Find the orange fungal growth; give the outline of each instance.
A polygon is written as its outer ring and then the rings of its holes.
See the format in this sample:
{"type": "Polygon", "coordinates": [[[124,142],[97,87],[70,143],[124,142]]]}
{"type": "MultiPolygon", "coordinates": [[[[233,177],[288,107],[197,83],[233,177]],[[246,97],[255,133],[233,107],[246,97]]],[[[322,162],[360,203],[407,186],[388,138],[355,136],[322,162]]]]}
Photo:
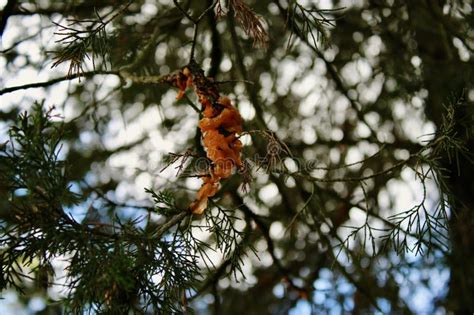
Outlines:
{"type": "Polygon", "coordinates": [[[203,178],[204,182],[197,194],[195,201],[191,203],[190,207],[193,213],[200,214],[207,208],[208,198],[213,196],[217,193],[219,186],[219,182],[214,180],[211,176],[207,176],[203,178]]]}
{"type": "Polygon", "coordinates": [[[175,83],[179,90],[178,94],[176,97],[177,100],[181,99],[185,94],[186,88],[192,86],[192,77],[189,68],[185,67],[182,72],[178,73],[175,83]]]}
{"type": "Polygon", "coordinates": [[[220,180],[228,178],[236,168],[242,168],[243,166],[240,155],[241,153],[242,143],[238,138],[242,130],[242,119],[237,109],[233,106],[231,101],[228,97],[220,95],[213,81],[204,76],[203,71],[194,64],[190,64],[175,75],[171,77],[173,83],[179,90],[176,99],[181,99],[185,94],[186,89],[189,87],[193,88],[202,106],[202,114],[203,118],[199,121],[199,127],[203,136],[203,144],[206,150],[207,157],[210,161],[209,174],[202,177],[203,184],[197,194],[195,201],[191,203],[190,208],[193,213],[202,214],[207,207],[209,198],[214,196],[218,192],[220,180]]]}

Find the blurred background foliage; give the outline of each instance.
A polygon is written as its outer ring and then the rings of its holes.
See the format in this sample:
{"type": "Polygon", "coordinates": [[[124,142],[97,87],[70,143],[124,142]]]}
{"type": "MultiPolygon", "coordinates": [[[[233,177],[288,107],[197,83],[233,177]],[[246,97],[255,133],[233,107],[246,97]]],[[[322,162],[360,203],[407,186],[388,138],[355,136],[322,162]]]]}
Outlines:
{"type": "Polygon", "coordinates": [[[0,13],[2,37],[0,56],[0,195],[2,290],[1,310],[49,314],[90,310],[94,313],[297,314],[344,313],[465,313],[474,311],[474,246],[473,117],[474,88],[473,81],[474,19],[471,0],[360,0],[188,1],[154,0],[42,1],[4,0],[0,13]],[[251,181],[244,191],[242,173],[227,179],[202,218],[184,212],[200,185],[198,161],[205,154],[200,141],[198,103],[192,93],[176,102],[176,89],[155,79],[185,66],[192,57],[217,83],[222,94],[228,95],[244,117],[243,152],[251,181]]]}

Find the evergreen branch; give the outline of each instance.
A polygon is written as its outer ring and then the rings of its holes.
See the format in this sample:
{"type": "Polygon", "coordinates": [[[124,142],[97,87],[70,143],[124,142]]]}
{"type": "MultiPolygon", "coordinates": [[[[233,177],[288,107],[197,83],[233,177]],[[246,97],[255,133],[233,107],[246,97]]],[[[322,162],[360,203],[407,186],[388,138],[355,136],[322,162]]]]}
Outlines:
{"type": "Polygon", "coordinates": [[[229,213],[234,210],[224,210],[218,205],[213,202],[212,203],[217,213],[206,212],[207,225],[206,229],[215,235],[215,239],[217,248],[221,250],[223,254],[226,259],[231,257],[232,250],[238,248],[238,241],[242,236],[242,232],[237,230],[234,226],[234,221],[239,219],[229,213]]]}
{"type": "Polygon", "coordinates": [[[382,143],[381,147],[380,148],[376,153],[365,158],[361,160],[346,164],[338,165],[337,166],[317,167],[312,168],[312,170],[319,170],[332,171],[351,167],[356,165],[363,164],[368,161],[380,155],[387,145],[386,143],[382,143]]]}
{"type": "Polygon", "coordinates": [[[193,102],[187,94],[186,95],[185,93],[184,98],[189,106],[197,113],[200,115],[201,115],[201,111],[193,102]]]}
{"type": "Polygon", "coordinates": [[[184,168],[186,163],[190,157],[198,157],[200,156],[196,155],[192,149],[188,149],[183,153],[177,153],[169,152],[168,156],[165,159],[165,166],[160,170],[160,174],[162,172],[170,166],[180,160],[182,161],[174,168],[177,169],[176,177],[177,176],[182,172],[184,168]]]}
{"type": "Polygon", "coordinates": [[[231,194],[238,205],[239,204],[239,209],[243,211],[245,215],[255,222],[259,229],[262,233],[265,240],[267,244],[267,250],[272,258],[273,262],[277,268],[278,272],[283,276],[283,278],[293,290],[304,296],[308,296],[306,288],[300,286],[296,284],[293,280],[289,269],[284,266],[280,259],[276,256],[275,247],[273,240],[270,235],[269,227],[264,223],[262,219],[249,208],[243,201],[242,197],[235,193],[231,194]]]}
{"type": "Polygon", "coordinates": [[[290,222],[285,229],[284,233],[285,235],[292,226],[298,217],[302,212],[306,210],[310,203],[314,195],[314,190],[315,186],[313,183],[311,194],[300,209],[297,212],[290,221],[290,222]]]}
{"type": "MultiPolygon", "coordinates": [[[[80,223],[65,213],[63,205],[68,200],[75,200],[67,184],[64,162],[58,160],[63,125],[51,122],[51,111],[43,112],[41,104],[35,104],[33,114],[21,114],[19,123],[10,129],[12,140],[0,149],[0,158],[3,162],[0,178],[11,193],[12,222],[0,223],[0,266],[2,271],[0,289],[11,285],[21,292],[23,279],[30,278],[24,268],[34,271],[39,269],[32,264],[37,258],[49,265],[57,256],[67,256],[68,266],[67,270],[69,295],[65,301],[66,309],[79,312],[94,304],[100,309],[122,314],[137,304],[153,305],[163,311],[175,311],[181,308],[176,301],[176,288],[180,292],[186,288],[191,288],[198,271],[196,257],[186,243],[175,237],[173,241],[161,240],[162,236],[185,217],[191,215],[190,211],[181,211],[153,230],[137,228],[138,219],[123,223],[117,218],[113,224],[87,221],[80,223]],[[150,280],[149,275],[163,275],[163,279],[158,285],[150,280]],[[132,297],[138,294],[145,299],[134,303],[132,297]],[[25,196],[17,196],[16,192],[23,189],[27,191],[25,196]]],[[[45,280],[46,288],[53,283],[49,280],[45,280]]],[[[175,205],[168,203],[171,208],[175,205]]]]}
{"type": "MultiPolygon", "coordinates": [[[[443,155],[454,156],[461,154],[468,154],[462,143],[458,140],[456,132],[452,127],[455,121],[454,108],[450,107],[447,111],[442,125],[433,139],[429,142],[416,153],[410,156],[417,159],[417,164],[412,167],[417,179],[421,182],[423,189],[422,200],[410,209],[395,214],[387,219],[383,218],[369,210],[365,189],[363,189],[366,206],[362,207],[357,204],[352,206],[365,210],[367,214],[365,224],[355,228],[341,245],[345,244],[350,237],[355,237],[362,228],[365,234],[367,228],[370,233],[369,238],[374,242],[371,232],[372,228],[367,222],[369,214],[381,220],[391,228],[378,230],[386,233],[381,236],[382,244],[380,251],[392,245],[393,249],[400,255],[407,251],[424,254],[426,247],[429,253],[432,247],[444,253],[448,250],[448,236],[449,230],[447,209],[448,205],[445,195],[450,197],[451,193],[447,187],[443,173],[444,171],[438,164],[437,160],[443,155]],[[426,206],[427,194],[427,182],[431,178],[437,185],[440,196],[434,211],[429,211],[426,206]],[[408,241],[408,237],[412,237],[416,242],[411,247],[408,241]]],[[[363,243],[365,246],[366,235],[364,235],[363,243]]],[[[375,253],[374,243],[372,243],[373,248],[375,253]]]]}
{"type": "MultiPolygon", "coordinates": [[[[210,270],[210,275],[204,280],[202,285],[198,289],[194,295],[190,297],[190,300],[194,300],[196,298],[200,296],[210,288],[208,287],[214,287],[218,282],[221,278],[227,274],[227,270],[230,266],[230,272],[236,269],[235,263],[241,263],[241,260],[238,259],[242,253],[243,248],[247,246],[251,246],[249,243],[251,224],[247,220],[246,231],[247,231],[239,242],[235,242],[235,246],[234,253],[224,253],[225,258],[224,262],[221,263],[219,267],[210,270]]],[[[239,232],[234,230],[237,235],[242,235],[239,232]]],[[[255,254],[255,250],[251,247],[250,248],[255,254]]],[[[228,235],[232,238],[234,237],[228,235]]],[[[239,269],[240,273],[242,271],[239,269]]]]}
{"type": "MultiPolygon", "coordinates": [[[[329,74],[335,83],[338,89],[345,97],[349,102],[352,108],[355,112],[359,120],[364,123],[371,133],[370,137],[370,141],[377,142],[377,134],[373,128],[366,121],[362,111],[362,107],[360,103],[352,97],[351,97],[345,84],[332,63],[328,61],[323,52],[312,45],[304,35],[301,29],[297,27],[294,23],[290,23],[290,31],[293,33],[305,43],[325,64],[329,74]]],[[[284,8],[283,7],[278,0],[273,1],[277,6],[281,13],[282,18],[287,19],[291,14],[289,10],[284,8]]]]}
{"type": "Polygon", "coordinates": [[[100,56],[105,61],[108,50],[108,46],[106,42],[107,37],[106,26],[120,15],[124,13],[127,8],[131,5],[132,1],[127,1],[129,2],[116,10],[114,9],[104,16],[111,15],[109,18],[105,19],[95,10],[96,19],[84,20],[67,20],[71,23],[68,25],[63,25],[53,22],[60,29],[54,34],[63,37],[56,41],[66,45],[63,49],[56,52],[55,61],[51,68],[58,66],[64,62],[69,61],[70,63],[68,75],[84,73],[82,66],[85,59],[89,59],[88,49],[92,49],[92,62],[95,70],[95,56],[100,56]]]}
{"type": "Polygon", "coordinates": [[[344,9],[340,8],[331,10],[325,10],[313,8],[309,9],[306,8],[294,0],[294,1],[289,2],[289,7],[287,10],[287,25],[290,25],[291,32],[288,41],[287,48],[291,47],[292,36],[295,31],[299,32],[307,41],[311,40],[314,48],[317,48],[317,44],[320,40],[323,44],[329,41],[329,36],[327,33],[326,27],[331,26],[335,26],[333,22],[336,18],[327,17],[327,15],[344,9]]]}
{"type": "MultiPolygon", "coordinates": [[[[382,240],[389,240],[397,233],[391,231],[395,230],[399,230],[398,231],[411,237],[418,240],[420,239],[420,235],[407,230],[402,228],[401,224],[397,224],[385,218],[371,210],[357,203],[350,203],[351,207],[357,208],[365,212],[369,215],[381,221],[392,230],[390,231],[391,235],[385,234],[382,238],[382,240]]],[[[441,246],[440,244],[432,242],[422,239],[421,241],[428,247],[432,247],[441,252],[447,254],[446,249],[441,246]]],[[[387,231],[387,229],[377,229],[380,231],[387,231]]],[[[384,250],[382,247],[380,251],[384,250]]],[[[396,250],[400,253],[401,251],[396,250]]],[[[388,245],[387,243],[384,244],[388,245]]],[[[385,245],[381,246],[384,247],[385,245]]],[[[395,247],[398,248],[400,247],[395,247]]]]}
{"type": "Polygon", "coordinates": [[[151,206],[143,206],[132,204],[124,203],[120,203],[113,200],[107,197],[107,195],[98,189],[89,185],[85,180],[81,181],[86,185],[89,190],[95,192],[102,199],[110,205],[114,207],[121,208],[131,208],[145,210],[150,210],[151,206]]]}
{"type": "Polygon", "coordinates": [[[241,0],[229,0],[229,12],[231,16],[236,19],[246,34],[247,35],[253,38],[254,42],[253,45],[263,48],[267,47],[268,41],[268,34],[263,25],[262,20],[246,3],[241,0]]]}
{"type": "Polygon", "coordinates": [[[329,183],[344,182],[360,182],[380,176],[388,174],[393,172],[407,164],[418,155],[410,155],[410,157],[405,160],[401,160],[392,166],[384,170],[375,173],[370,175],[358,177],[352,177],[330,178],[324,178],[312,176],[301,172],[294,172],[290,173],[282,171],[276,170],[272,170],[272,172],[280,174],[285,174],[291,176],[299,177],[313,182],[329,183]]]}
{"type": "MultiPolygon", "coordinates": [[[[378,304],[377,300],[374,295],[368,287],[361,280],[356,278],[352,273],[348,272],[338,259],[338,253],[337,255],[331,250],[325,251],[332,257],[333,263],[347,280],[354,285],[361,294],[366,297],[370,304],[374,307],[379,311],[384,313],[378,304]]],[[[320,236],[322,241],[324,242],[328,249],[334,248],[327,234],[322,232],[320,227],[322,222],[318,222],[319,223],[310,225],[315,228],[320,236]]],[[[342,244],[344,244],[335,230],[332,230],[332,235],[342,244]]],[[[351,251],[348,252],[352,256],[355,254],[351,251]]]]}
{"type": "Polygon", "coordinates": [[[222,84],[237,83],[242,82],[246,84],[252,85],[256,84],[252,81],[246,80],[224,80],[220,81],[216,81],[213,83],[218,84],[222,84]]]}
{"type": "Polygon", "coordinates": [[[193,34],[192,45],[190,54],[189,63],[192,63],[194,60],[195,50],[198,33],[198,23],[195,23],[194,28],[193,34]]]}

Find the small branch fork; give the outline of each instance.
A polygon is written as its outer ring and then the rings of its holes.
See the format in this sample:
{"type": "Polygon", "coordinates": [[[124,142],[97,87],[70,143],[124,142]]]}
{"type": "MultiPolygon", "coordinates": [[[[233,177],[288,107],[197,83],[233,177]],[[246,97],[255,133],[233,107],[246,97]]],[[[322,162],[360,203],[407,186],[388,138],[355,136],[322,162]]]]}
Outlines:
{"type": "Polygon", "coordinates": [[[195,18],[188,13],[186,9],[181,6],[178,1],[179,0],[173,0],[173,1],[175,5],[194,25],[194,30],[193,34],[192,45],[190,55],[190,62],[191,64],[194,59],[196,42],[197,42],[198,29],[199,24],[209,11],[213,9],[217,4],[218,0],[215,1],[209,6],[196,18],[195,18]]]}

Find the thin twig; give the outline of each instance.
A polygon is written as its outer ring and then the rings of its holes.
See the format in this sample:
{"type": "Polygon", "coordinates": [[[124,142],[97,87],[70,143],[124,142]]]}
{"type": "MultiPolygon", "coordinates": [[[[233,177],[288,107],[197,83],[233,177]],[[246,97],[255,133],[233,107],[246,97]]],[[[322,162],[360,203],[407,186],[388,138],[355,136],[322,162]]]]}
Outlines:
{"type": "Polygon", "coordinates": [[[250,85],[254,85],[256,84],[252,81],[248,80],[224,80],[222,81],[216,81],[213,83],[218,84],[223,84],[234,83],[238,83],[242,82],[250,85]]]}
{"type": "Polygon", "coordinates": [[[217,0],[216,1],[203,11],[200,16],[196,19],[196,23],[198,23],[203,19],[206,14],[216,6],[219,1],[217,0]]]}
{"type": "Polygon", "coordinates": [[[0,90],[0,95],[6,94],[20,90],[23,90],[33,88],[47,87],[63,81],[69,81],[81,77],[91,77],[97,75],[116,75],[120,76],[119,72],[115,71],[94,70],[96,71],[82,72],[84,73],[77,73],[60,77],[47,81],[38,82],[22,85],[10,87],[0,90]]]}
{"type": "Polygon", "coordinates": [[[197,21],[181,6],[177,0],[173,0],[174,3],[177,8],[191,21],[195,24],[197,23],[197,21]]]}
{"type": "Polygon", "coordinates": [[[85,72],[79,74],[77,73],[60,77],[46,81],[38,82],[17,86],[10,87],[0,90],[0,95],[6,94],[20,90],[23,90],[33,88],[48,87],[57,83],[65,81],[70,81],[76,78],[83,77],[92,77],[96,75],[114,75],[118,76],[123,79],[130,79],[133,83],[144,84],[159,84],[166,83],[169,78],[169,75],[155,76],[151,75],[145,76],[139,76],[131,74],[125,71],[116,71],[97,70],[93,71],[85,72]]]}
{"type": "Polygon", "coordinates": [[[190,55],[189,63],[192,63],[194,60],[195,49],[198,33],[198,23],[195,23],[194,28],[194,30],[192,44],[190,55]]]}
{"type": "Polygon", "coordinates": [[[267,244],[267,250],[271,257],[280,274],[283,276],[284,280],[288,283],[289,287],[300,293],[307,293],[306,289],[296,284],[293,280],[290,274],[290,270],[284,266],[276,254],[275,246],[273,240],[270,235],[269,227],[264,223],[260,216],[254,213],[243,201],[242,197],[235,193],[233,193],[234,200],[241,205],[240,206],[239,209],[243,211],[245,215],[255,222],[259,229],[262,233],[265,240],[267,244]]]}
{"type": "MultiPolygon", "coordinates": [[[[370,132],[370,136],[371,140],[377,141],[377,134],[373,128],[365,120],[364,115],[362,111],[362,105],[358,101],[351,97],[345,84],[332,63],[327,60],[323,52],[316,48],[308,42],[308,39],[304,36],[299,28],[295,27],[295,25],[290,22],[291,31],[299,37],[325,64],[329,74],[336,85],[338,89],[345,97],[349,102],[351,107],[355,112],[359,120],[366,125],[370,132]]],[[[288,10],[282,7],[279,1],[275,0],[274,2],[278,7],[281,13],[282,18],[286,21],[288,16],[288,10]]]]}
{"type": "Polygon", "coordinates": [[[303,205],[297,213],[295,214],[286,228],[284,232],[284,234],[286,234],[288,230],[289,230],[296,220],[299,215],[307,208],[314,195],[314,189],[315,185],[313,183],[311,194],[303,205]]]}
{"type": "Polygon", "coordinates": [[[183,219],[189,215],[191,215],[191,212],[187,210],[183,210],[177,214],[172,217],[167,221],[163,224],[159,226],[159,227],[154,234],[154,237],[158,238],[162,235],[172,227],[177,224],[183,219]]]}
{"type": "Polygon", "coordinates": [[[377,177],[383,175],[390,173],[403,166],[408,163],[411,159],[415,157],[415,155],[410,155],[409,159],[399,161],[391,167],[376,173],[370,175],[359,177],[352,177],[330,178],[324,178],[316,177],[306,174],[299,172],[287,173],[282,171],[276,170],[272,170],[272,172],[279,173],[283,173],[290,176],[300,177],[313,182],[331,183],[340,182],[359,182],[377,177]]]}

